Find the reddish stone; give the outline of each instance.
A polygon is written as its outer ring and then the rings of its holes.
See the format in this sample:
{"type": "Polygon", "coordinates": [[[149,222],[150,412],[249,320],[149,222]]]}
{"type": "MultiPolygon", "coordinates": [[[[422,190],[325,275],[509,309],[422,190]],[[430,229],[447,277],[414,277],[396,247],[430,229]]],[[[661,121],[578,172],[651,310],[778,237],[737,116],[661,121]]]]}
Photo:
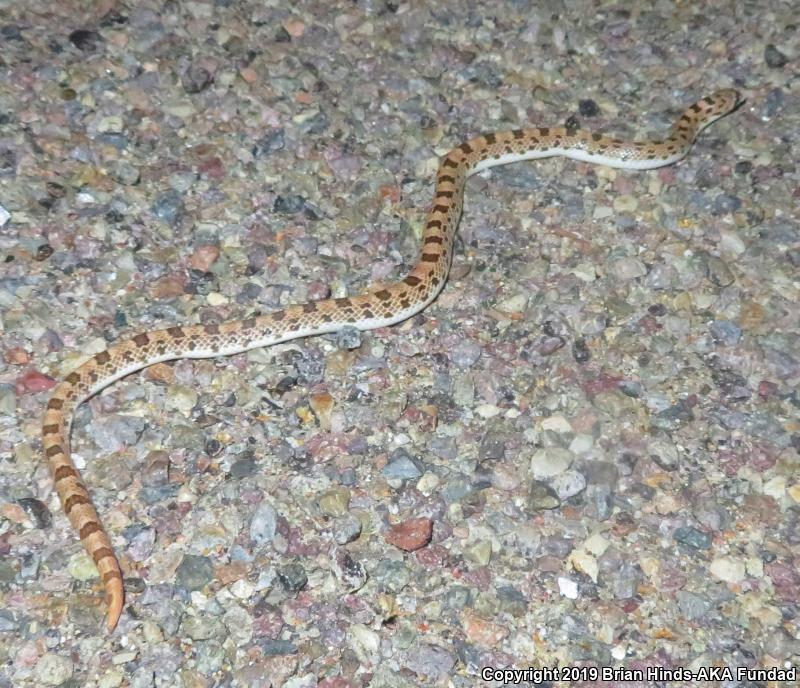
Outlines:
{"type": "Polygon", "coordinates": [[[431,519],[423,517],[408,520],[391,526],[390,530],[385,534],[384,538],[388,543],[406,551],[415,551],[427,545],[430,541],[432,536],[433,522],[431,519]]]}
{"type": "Polygon", "coordinates": [[[57,384],[55,380],[37,371],[29,370],[15,380],[15,387],[17,394],[36,393],[49,390],[57,384]]]}

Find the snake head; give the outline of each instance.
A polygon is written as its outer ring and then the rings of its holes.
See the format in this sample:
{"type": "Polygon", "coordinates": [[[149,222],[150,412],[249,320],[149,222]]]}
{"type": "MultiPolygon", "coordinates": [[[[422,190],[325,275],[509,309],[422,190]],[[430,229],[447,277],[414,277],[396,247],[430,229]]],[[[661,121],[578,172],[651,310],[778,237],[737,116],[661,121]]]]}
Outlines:
{"type": "Polygon", "coordinates": [[[715,92],[711,97],[714,102],[712,109],[720,116],[730,113],[739,108],[745,101],[745,100],[737,90],[733,89],[722,89],[715,92]]]}

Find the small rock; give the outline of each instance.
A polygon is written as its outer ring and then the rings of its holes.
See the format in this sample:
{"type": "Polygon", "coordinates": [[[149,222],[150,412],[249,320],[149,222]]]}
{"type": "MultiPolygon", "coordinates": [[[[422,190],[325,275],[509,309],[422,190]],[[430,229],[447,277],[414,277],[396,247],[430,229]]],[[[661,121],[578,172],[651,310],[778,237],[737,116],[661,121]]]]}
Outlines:
{"type": "Polygon", "coordinates": [[[707,534],[691,526],[677,528],[673,533],[673,536],[676,541],[695,549],[705,550],[711,548],[711,537],[707,534]]]}
{"type": "Polygon", "coordinates": [[[340,517],[346,514],[348,509],[351,496],[350,490],[343,486],[337,486],[323,492],[319,498],[318,503],[320,510],[324,515],[332,517],[340,517]]]}
{"type": "Polygon", "coordinates": [[[356,540],[360,536],[362,529],[362,524],[360,520],[351,514],[347,514],[339,518],[335,519],[332,525],[332,531],[334,539],[338,544],[343,545],[356,540]]]}
{"type": "Polygon", "coordinates": [[[48,528],[52,522],[52,514],[45,503],[35,498],[22,498],[17,500],[17,503],[33,521],[38,529],[48,528]]]}
{"type": "Polygon", "coordinates": [[[213,82],[214,78],[212,73],[202,65],[192,64],[185,70],[181,76],[181,84],[186,93],[193,94],[199,93],[206,89],[213,82]]]}
{"type": "Polygon", "coordinates": [[[197,555],[185,555],[175,574],[175,581],[176,585],[190,591],[202,590],[214,577],[213,565],[211,561],[208,557],[197,555]]]}
{"type": "Polygon", "coordinates": [[[275,198],[273,205],[273,211],[277,213],[286,214],[295,214],[303,211],[306,202],[304,197],[300,195],[279,196],[275,198]]]}
{"type": "Polygon", "coordinates": [[[464,560],[477,566],[485,566],[490,562],[492,551],[491,541],[484,540],[468,545],[463,551],[464,560]]]}
{"type": "Polygon", "coordinates": [[[724,261],[714,256],[707,256],[707,263],[708,277],[716,286],[725,287],[731,285],[735,280],[733,273],[724,261]]]}
{"type": "Polygon", "coordinates": [[[348,592],[354,592],[360,589],[366,584],[368,577],[367,573],[362,563],[354,559],[351,553],[345,549],[341,549],[337,551],[332,568],[335,574],[340,581],[346,588],[348,592]]]}
{"type": "Polygon", "coordinates": [[[0,227],[5,226],[11,218],[11,214],[6,210],[7,209],[0,204],[0,227]]]}
{"type": "Polygon", "coordinates": [[[258,157],[271,154],[277,151],[284,149],[285,145],[285,136],[284,129],[274,129],[265,134],[262,138],[257,141],[252,150],[253,157],[258,157]]]}
{"type": "Polygon", "coordinates": [[[47,652],[40,658],[35,667],[34,674],[40,683],[49,686],[59,686],[65,683],[72,677],[74,666],[71,659],[51,652],[47,652]]]}
{"type": "Polygon", "coordinates": [[[404,480],[411,480],[420,477],[423,473],[422,469],[404,449],[400,448],[393,452],[387,465],[383,468],[382,472],[386,477],[404,480]]]}
{"type": "Polygon", "coordinates": [[[292,563],[278,567],[277,572],[278,578],[286,590],[291,593],[296,593],[303,589],[308,581],[307,575],[302,565],[298,563],[292,563]]]}
{"type": "Polygon", "coordinates": [[[414,650],[410,650],[404,661],[404,666],[418,676],[428,679],[427,683],[440,685],[447,683],[456,661],[456,657],[441,646],[429,644],[422,644],[414,650]]]}
{"type": "Polygon", "coordinates": [[[182,195],[178,192],[174,190],[170,190],[159,197],[152,206],[152,213],[159,219],[171,226],[175,226],[180,220],[184,212],[184,205],[182,195]]]}
{"type": "Polygon", "coordinates": [[[714,200],[713,209],[715,214],[728,214],[733,213],[740,209],[742,205],[741,199],[735,196],[723,193],[716,196],[714,200]]]}
{"type": "Polygon", "coordinates": [[[715,320],[709,325],[709,329],[714,340],[727,346],[733,346],[737,344],[741,338],[742,334],[742,329],[732,322],[727,320],[715,320]]]}
{"type": "Polygon", "coordinates": [[[679,589],[676,593],[676,597],[681,612],[686,619],[691,621],[696,620],[704,616],[711,606],[711,601],[706,598],[696,594],[679,589]]]}
{"type": "Polygon", "coordinates": [[[526,502],[526,507],[529,512],[534,512],[544,510],[554,509],[560,506],[561,502],[555,490],[545,483],[537,480],[533,480],[531,485],[526,502]]]}
{"type": "Polygon", "coordinates": [[[470,341],[462,340],[447,352],[449,359],[458,367],[464,369],[471,368],[479,359],[481,355],[481,347],[474,342],[470,341]]]}
{"type": "Polygon", "coordinates": [[[725,556],[714,559],[709,566],[709,571],[717,578],[726,582],[733,583],[741,582],[745,577],[746,569],[743,561],[730,557],[725,556]]]}
{"type": "Polygon", "coordinates": [[[580,493],[586,488],[587,482],[583,475],[577,471],[573,470],[568,470],[556,476],[550,481],[550,485],[558,496],[559,500],[565,500],[580,493]]]}
{"type": "Polygon", "coordinates": [[[600,115],[600,108],[594,100],[590,99],[583,99],[579,101],[579,112],[581,116],[588,117],[594,117],[600,115]]]}
{"type": "Polygon", "coordinates": [[[557,582],[560,594],[568,599],[577,599],[578,595],[578,585],[576,581],[566,577],[558,577],[557,582]]]}
{"type": "Polygon", "coordinates": [[[550,478],[566,471],[572,464],[575,458],[573,453],[566,449],[558,447],[548,447],[537,450],[533,455],[531,459],[531,469],[533,477],[538,480],[542,480],[550,478]]]}
{"type": "Polygon", "coordinates": [[[110,170],[110,177],[122,185],[131,186],[137,184],[140,180],[140,173],[138,169],[128,162],[124,160],[119,160],[114,163],[110,170]]]}
{"type": "Polygon", "coordinates": [[[385,541],[405,551],[415,551],[427,545],[432,537],[433,521],[428,518],[422,517],[407,520],[397,524],[392,525],[389,530],[384,536],[385,541]]]}
{"type": "Polygon", "coordinates": [[[249,534],[251,539],[256,545],[260,545],[272,542],[277,531],[277,514],[274,508],[270,504],[263,503],[258,506],[250,522],[249,534]]]}
{"type": "Polygon", "coordinates": [[[80,29],[74,31],[69,34],[69,39],[72,44],[79,49],[85,52],[94,52],[103,42],[103,38],[99,33],[90,30],[80,29]]]}
{"type": "Polygon", "coordinates": [[[777,49],[774,44],[766,44],[764,52],[764,59],[768,66],[772,68],[780,68],[786,65],[788,61],[787,56],[777,49]]]}
{"type": "Polygon", "coordinates": [[[469,615],[462,619],[462,625],[466,638],[472,643],[487,648],[493,648],[502,642],[507,636],[509,631],[506,627],[469,615]]]}

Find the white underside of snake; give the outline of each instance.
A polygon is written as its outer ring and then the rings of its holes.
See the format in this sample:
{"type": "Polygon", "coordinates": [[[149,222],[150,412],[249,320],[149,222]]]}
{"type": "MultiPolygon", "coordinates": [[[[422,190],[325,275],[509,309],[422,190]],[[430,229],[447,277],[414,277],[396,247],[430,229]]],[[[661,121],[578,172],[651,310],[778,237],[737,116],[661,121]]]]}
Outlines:
{"type": "Polygon", "coordinates": [[[721,90],[687,108],[664,141],[626,142],[581,129],[536,128],[485,134],[453,148],[442,160],[438,173],[434,203],[428,215],[419,261],[402,281],[352,297],[311,302],[253,318],[214,325],[177,326],[162,330],[142,332],[95,355],[57,385],[46,408],[43,425],[43,449],[64,509],[101,574],[108,604],[108,629],[114,630],[122,611],[124,598],[122,573],[108,536],[93,505],[87,489],[70,456],[69,436],[74,408],[116,380],[155,363],[179,358],[207,358],[235,354],[301,337],[334,332],[346,327],[368,330],[398,323],[421,311],[436,298],[446,281],[452,257],[454,237],[462,210],[465,181],[472,174],[491,167],[521,161],[557,156],[628,170],[648,170],[675,163],[686,155],[700,131],[741,104],[735,90],[721,90]]]}

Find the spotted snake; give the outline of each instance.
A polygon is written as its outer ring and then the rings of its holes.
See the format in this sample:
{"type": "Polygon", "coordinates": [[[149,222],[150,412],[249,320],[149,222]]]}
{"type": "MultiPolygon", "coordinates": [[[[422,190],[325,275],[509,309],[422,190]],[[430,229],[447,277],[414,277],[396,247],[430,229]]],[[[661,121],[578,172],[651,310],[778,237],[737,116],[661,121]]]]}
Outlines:
{"type": "Polygon", "coordinates": [[[673,164],[686,155],[700,131],[713,122],[737,108],[741,100],[736,90],[720,90],[690,106],[681,116],[663,141],[627,142],[578,128],[536,128],[490,133],[472,139],[449,151],[439,166],[433,207],[429,210],[419,259],[406,277],[396,283],[368,290],[357,296],[316,301],[290,306],[272,313],[219,324],[180,326],[143,332],[115,344],[91,357],[56,386],[48,403],[43,421],[42,444],[64,510],[96,565],[104,584],[108,609],[108,630],[115,629],[124,606],[123,575],[109,538],[94,507],[88,491],[70,455],[69,435],[75,407],[119,378],[156,363],[174,359],[226,356],[302,337],[334,332],[346,327],[369,330],[398,323],[420,312],[438,296],[447,278],[452,257],[455,232],[461,215],[466,178],[481,170],[518,161],[557,156],[623,169],[647,170],[673,164]]]}

